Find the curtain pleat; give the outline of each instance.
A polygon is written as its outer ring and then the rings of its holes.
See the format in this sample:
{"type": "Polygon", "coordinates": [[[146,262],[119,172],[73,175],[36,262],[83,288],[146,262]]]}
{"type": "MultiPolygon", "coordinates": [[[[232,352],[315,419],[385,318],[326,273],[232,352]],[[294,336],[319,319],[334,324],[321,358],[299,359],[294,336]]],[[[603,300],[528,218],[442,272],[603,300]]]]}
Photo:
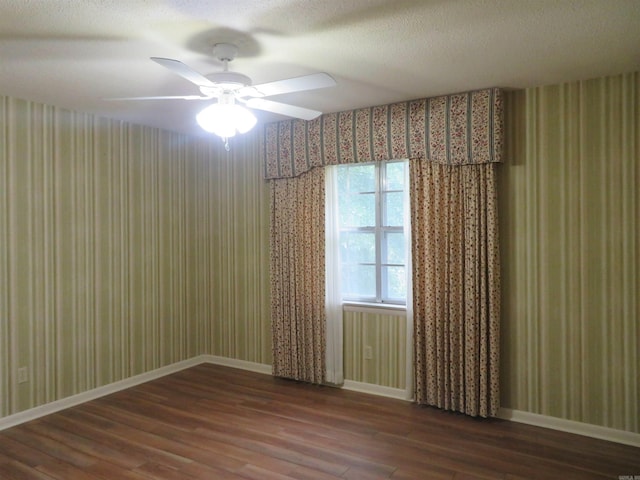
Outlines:
{"type": "Polygon", "coordinates": [[[415,385],[417,402],[476,416],[496,416],[499,405],[499,323],[500,289],[497,223],[496,174],[494,164],[455,166],[441,165],[426,161],[411,160],[411,184],[412,242],[415,385]]]}
{"type": "Polygon", "coordinates": [[[318,384],[324,382],[326,373],[325,358],[326,344],[325,281],[325,263],[324,259],[325,245],[325,188],[324,169],[318,168],[294,178],[279,179],[271,181],[271,258],[273,375],[318,384]]]}

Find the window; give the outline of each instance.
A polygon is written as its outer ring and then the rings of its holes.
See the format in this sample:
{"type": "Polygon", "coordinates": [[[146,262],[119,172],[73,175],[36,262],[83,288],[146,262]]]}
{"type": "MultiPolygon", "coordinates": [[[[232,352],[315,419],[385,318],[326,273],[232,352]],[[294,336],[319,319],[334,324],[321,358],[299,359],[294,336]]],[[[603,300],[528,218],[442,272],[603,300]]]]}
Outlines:
{"type": "Polygon", "coordinates": [[[341,286],[343,300],[402,304],[406,303],[405,240],[404,222],[405,218],[405,161],[388,161],[374,164],[351,164],[338,166],[337,178],[338,208],[338,221],[340,252],[341,286]]]}

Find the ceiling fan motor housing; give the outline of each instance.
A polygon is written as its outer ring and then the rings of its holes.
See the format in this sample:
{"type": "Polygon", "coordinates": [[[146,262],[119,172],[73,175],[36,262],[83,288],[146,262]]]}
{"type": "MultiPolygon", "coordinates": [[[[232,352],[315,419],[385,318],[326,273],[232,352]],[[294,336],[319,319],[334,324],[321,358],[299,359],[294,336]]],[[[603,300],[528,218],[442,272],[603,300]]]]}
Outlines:
{"type": "Polygon", "coordinates": [[[206,78],[215,84],[215,86],[200,86],[200,91],[205,95],[212,95],[214,96],[221,92],[233,92],[247,86],[251,86],[251,80],[248,76],[235,72],[224,71],[226,72],[219,72],[206,75],[206,78]]]}

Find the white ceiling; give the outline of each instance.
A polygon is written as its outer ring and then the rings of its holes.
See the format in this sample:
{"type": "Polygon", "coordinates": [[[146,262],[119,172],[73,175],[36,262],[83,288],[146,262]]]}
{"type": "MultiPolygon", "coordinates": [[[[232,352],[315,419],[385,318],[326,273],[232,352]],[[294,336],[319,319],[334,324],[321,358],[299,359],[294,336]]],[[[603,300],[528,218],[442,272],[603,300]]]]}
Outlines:
{"type": "MultiPolygon", "coordinates": [[[[329,112],[490,87],[521,88],[640,70],[640,0],[4,0],[0,0],[0,94],[182,132],[202,134],[193,117],[206,104],[179,100],[124,102],[103,100],[112,97],[197,94],[197,87],[150,60],[151,56],[175,58],[204,74],[220,71],[223,66],[210,55],[213,44],[228,41],[241,47],[239,56],[229,68],[250,76],[255,84],[322,71],[332,74],[339,85],[329,89],[270,97],[278,101],[329,112]]],[[[266,113],[258,115],[261,122],[284,118],[266,113]]]]}

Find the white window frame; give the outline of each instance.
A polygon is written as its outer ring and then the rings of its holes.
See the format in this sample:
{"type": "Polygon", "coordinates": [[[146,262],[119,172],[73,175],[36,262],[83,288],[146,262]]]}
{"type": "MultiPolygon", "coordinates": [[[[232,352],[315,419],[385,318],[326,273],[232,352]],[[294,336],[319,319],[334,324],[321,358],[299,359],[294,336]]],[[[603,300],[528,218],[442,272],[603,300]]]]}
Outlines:
{"type": "MultiPolygon", "coordinates": [[[[368,303],[380,305],[406,305],[406,296],[403,300],[389,297],[388,284],[385,267],[399,267],[408,268],[406,262],[402,264],[392,263],[383,263],[382,259],[386,257],[384,250],[386,244],[383,240],[387,233],[402,233],[406,236],[406,225],[400,226],[385,226],[384,218],[386,213],[383,197],[387,193],[406,193],[407,186],[405,173],[405,181],[404,190],[387,190],[387,179],[386,170],[388,165],[394,163],[404,163],[407,170],[406,160],[389,160],[387,161],[340,165],[338,168],[347,168],[359,166],[371,165],[375,167],[375,191],[358,192],[362,194],[373,194],[375,198],[375,226],[361,227],[339,227],[339,232],[354,232],[373,233],[375,237],[375,263],[358,263],[358,265],[369,265],[375,267],[376,285],[376,292],[375,297],[342,296],[343,303],[368,303]]],[[[409,205],[405,205],[406,210],[409,205]]]]}

